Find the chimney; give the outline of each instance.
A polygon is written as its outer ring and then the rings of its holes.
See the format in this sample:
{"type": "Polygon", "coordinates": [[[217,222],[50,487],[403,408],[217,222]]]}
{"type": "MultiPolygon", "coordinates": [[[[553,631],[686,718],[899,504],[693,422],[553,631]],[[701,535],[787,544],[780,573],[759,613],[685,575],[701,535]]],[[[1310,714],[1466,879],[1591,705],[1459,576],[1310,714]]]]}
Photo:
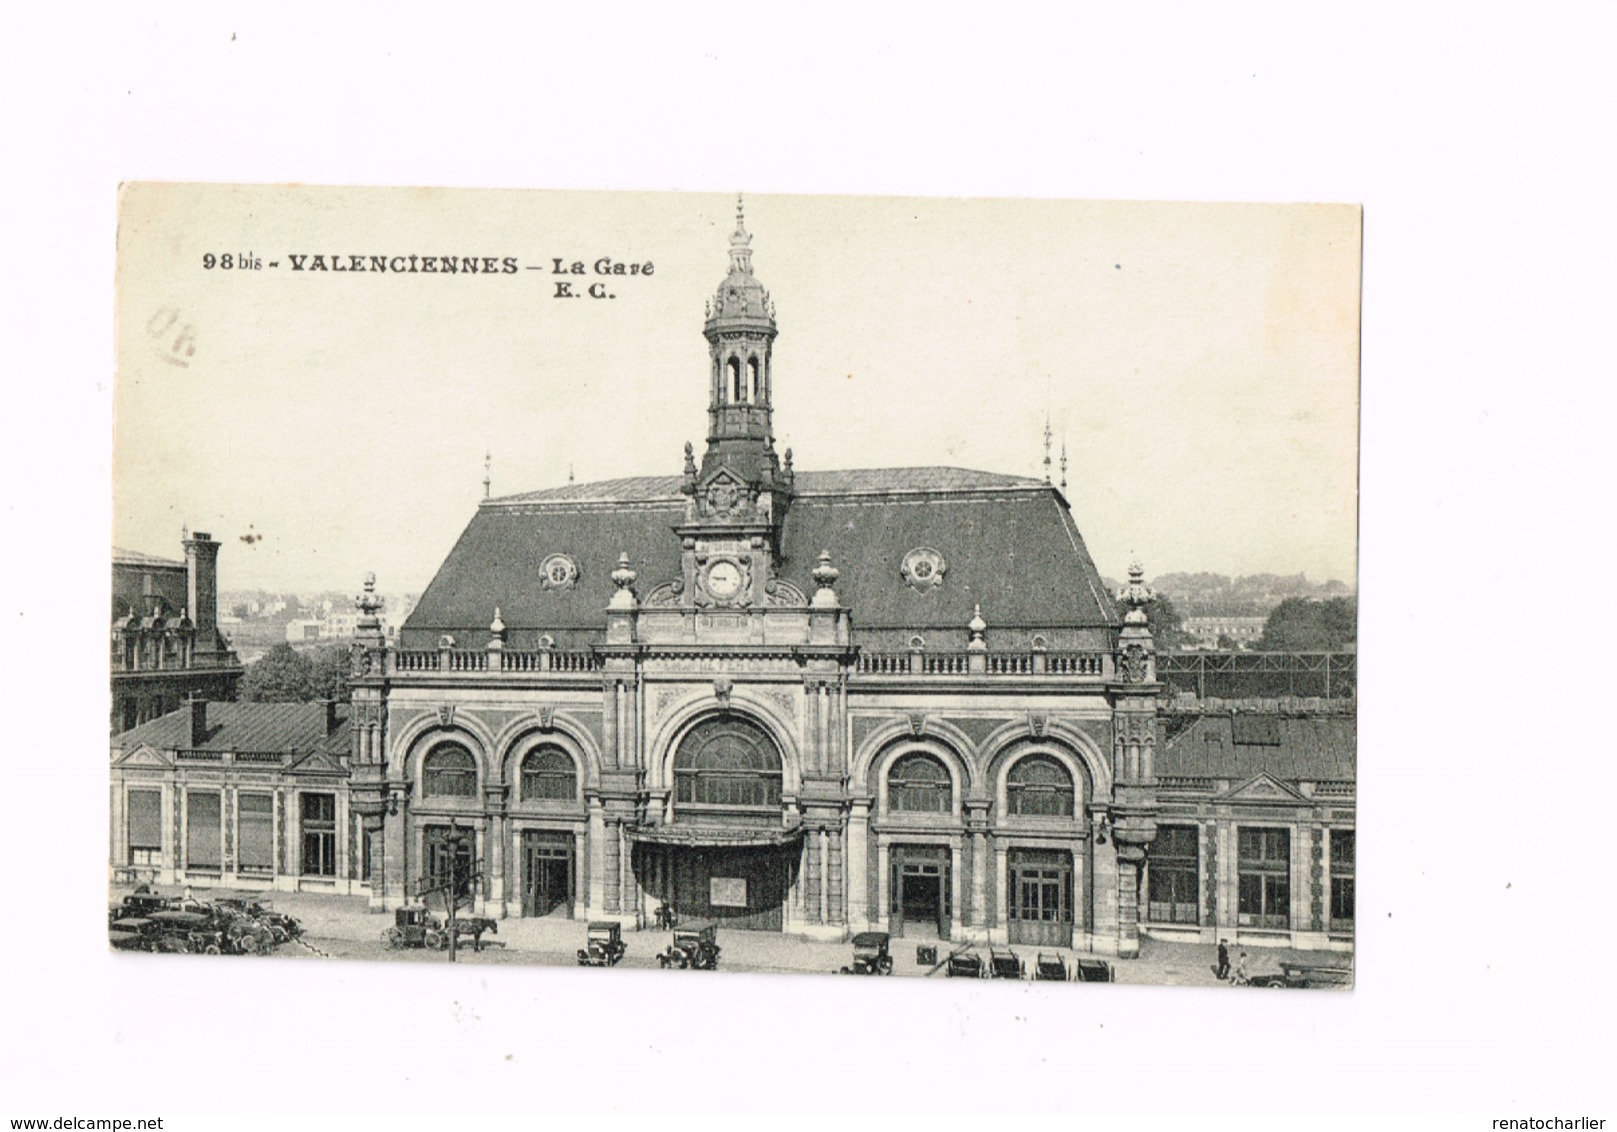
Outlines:
{"type": "Polygon", "coordinates": [[[205,697],[193,695],[185,701],[189,713],[190,735],[189,746],[193,749],[202,747],[207,737],[207,701],[205,697]]]}
{"type": "Polygon", "coordinates": [[[338,701],[334,698],[324,698],[315,701],[324,708],[324,717],[325,735],[329,736],[335,732],[340,722],[337,709],[338,701]]]}
{"type": "Polygon", "coordinates": [[[187,608],[194,624],[200,651],[213,651],[217,646],[217,561],[220,544],[212,539],[209,533],[197,531],[184,540],[187,570],[187,608]]]}

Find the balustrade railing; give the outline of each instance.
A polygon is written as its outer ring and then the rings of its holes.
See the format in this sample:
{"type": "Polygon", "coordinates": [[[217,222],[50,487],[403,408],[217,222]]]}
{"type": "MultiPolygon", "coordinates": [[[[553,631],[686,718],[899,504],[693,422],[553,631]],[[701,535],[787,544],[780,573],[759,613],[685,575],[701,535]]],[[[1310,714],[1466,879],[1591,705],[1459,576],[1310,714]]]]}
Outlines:
{"type": "Polygon", "coordinates": [[[1107,667],[1104,655],[1099,653],[1058,653],[932,652],[917,650],[903,653],[860,652],[855,669],[857,674],[870,676],[935,675],[1027,676],[1100,677],[1106,674],[1107,667]]]}

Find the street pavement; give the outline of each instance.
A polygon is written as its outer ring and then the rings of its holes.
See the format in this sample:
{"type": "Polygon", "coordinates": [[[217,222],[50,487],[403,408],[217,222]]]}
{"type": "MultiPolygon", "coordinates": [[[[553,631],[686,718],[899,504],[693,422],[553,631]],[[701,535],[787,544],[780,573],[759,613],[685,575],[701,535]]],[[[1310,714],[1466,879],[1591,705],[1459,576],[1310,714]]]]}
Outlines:
{"type": "MultiPolygon", "coordinates": [[[[390,950],[381,938],[393,921],[390,913],[371,912],[364,898],[274,892],[261,894],[264,901],[300,920],[304,936],[277,949],[276,955],[291,958],[345,958],[395,962],[444,963],[448,955],[419,948],[390,950]]],[[[497,934],[485,936],[479,952],[466,937],[457,951],[458,962],[496,965],[503,964],[576,965],[576,951],[584,945],[585,923],[576,920],[511,918],[499,921],[497,934]]],[[[719,929],[720,970],[786,973],[835,973],[852,961],[850,943],[807,941],[775,933],[719,929]]],[[[1230,985],[1214,976],[1215,946],[1143,939],[1138,959],[1104,957],[1113,967],[1117,983],[1216,987],[1230,985]]],[[[1279,974],[1281,962],[1351,964],[1351,955],[1289,949],[1232,947],[1232,961],[1245,949],[1250,975],[1279,974]]],[[[951,946],[943,941],[892,940],[893,974],[900,977],[946,977],[942,968],[917,962],[917,945],[936,946],[939,960],[946,958],[951,946]]],[[[657,968],[656,956],[670,944],[668,930],[648,929],[623,933],[627,949],[621,968],[657,968]]],[[[1030,978],[1036,952],[1053,948],[1012,947],[1025,962],[1030,978]]],[[[1062,950],[1069,969],[1082,952],[1062,950]]],[[[196,890],[196,899],[208,901],[209,891],[196,890]]],[[[115,903],[127,890],[119,889],[112,894],[115,903]]],[[[975,948],[987,960],[987,947],[975,948]]]]}

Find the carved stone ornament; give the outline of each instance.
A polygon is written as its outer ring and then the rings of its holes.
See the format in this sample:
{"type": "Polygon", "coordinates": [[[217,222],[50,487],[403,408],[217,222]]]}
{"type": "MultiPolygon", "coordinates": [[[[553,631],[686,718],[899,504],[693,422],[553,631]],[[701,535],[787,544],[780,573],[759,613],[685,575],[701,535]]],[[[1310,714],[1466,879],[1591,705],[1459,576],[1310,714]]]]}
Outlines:
{"type": "Polygon", "coordinates": [[[1131,644],[1122,651],[1119,667],[1125,679],[1130,682],[1140,683],[1146,680],[1148,672],[1148,651],[1140,644],[1131,644]]]}
{"type": "Polygon", "coordinates": [[[919,547],[908,552],[901,563],[900,572],[904,581],[918,592],[929,593],[942,585],[947,571],[947,563],[942,554],[936,550],[928,547],[919,547]]]}
{"type": "Polygon", "coordinates": [[[547,705],[539,708],[537,713],[538,717],[540,730],[544,732],[549,732],[554,730],[554,721],[555,709],[547,705]]]}
{"type": "Polygon", "coordinates": [[[710,483],[705,496],[706,509],[709,514],[720,517],[729,517],[741,507],[743,496],[741,485],[729,478],[721,477],[710,483]]]}
{"type": "Polygon", "coordinates": [[[437,712],[439,720],[441,726],[448,727],[453,725],[456,708],[454,704],[438,706],[437,712]]]}
{"type": "Polygon", "coordinates": [[[370,654],[366,647],[356,642],[350,647],[351,665],[351,674],[356,677],[367,675],[371,670],[372,662],[370,654]]]}
{"type": "Polygon", "coordinates": [[[713,685],[715,695],[721,706],[727,706],[733,690],[733,682],[728,676],[720,676],[714,680],[713,685]]]}
{"type": "Polygon", "coordinates": [[[579,575],[579,565],[569,556],[562,554],[552,554],[543,561],[540,568],[542,589],[572,589],[576,585],[579,575]]]}
{"type": "Polygon", "coordinates": [[[1048,718],[1046,714],[1038,712],[1031,712],[1028,717],[1029,729],[1034,737],[1043,738],[1046,734],[1048,726],[1048,718]]]}
{"type": "Polygon", "coordinates": [[[908,713],[908,721],[912,735],[916,736],[920,736],[924,733],[926,725],[926,717],[923,713],[917,712],[908,713]]]}

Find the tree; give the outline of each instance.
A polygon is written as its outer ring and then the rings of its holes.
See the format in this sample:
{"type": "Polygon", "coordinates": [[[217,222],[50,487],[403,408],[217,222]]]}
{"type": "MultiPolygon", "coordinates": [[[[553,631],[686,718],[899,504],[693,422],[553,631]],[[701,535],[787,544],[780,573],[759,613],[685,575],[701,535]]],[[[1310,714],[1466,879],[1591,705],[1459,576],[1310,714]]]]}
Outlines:
{"type": "Polygon", "coordinates": [[[350,699],[349,681],[351,668],[351,658],[347,648],[339,645],[320,648],[313,658],[311,676],[313,698],[330,698],[344,703],[350,699]]]}
{"type": "Polygon", "coordinates": [[[1356,602],[1347,598],[1333,598],[1325,600],[1290,597],[1280,602],[1269,615],[1262,636],[1254,647],[1264,651],[1300,652],[1309,651],[1341,651],[1356,644],[1356,602]]]}
{"type": "Polygon", "coordinates": [[[296,651],[290,644],[283,642],[275,645],[263,656],[246,667],[241,684],[241,699],[251,702],[305,702],[315,698],[313,678],[313,660],[296,651]]]}
{"type": "Polygon", "coordinates": [[[1174,651],[1180,649],[1186,641],[1182,617],[1175,607],[1173,601],[1165,594],[1158,593],[1153,601],[1146,606],[1150,627],[1156,647],[1159,651],[1174,651]]]}

